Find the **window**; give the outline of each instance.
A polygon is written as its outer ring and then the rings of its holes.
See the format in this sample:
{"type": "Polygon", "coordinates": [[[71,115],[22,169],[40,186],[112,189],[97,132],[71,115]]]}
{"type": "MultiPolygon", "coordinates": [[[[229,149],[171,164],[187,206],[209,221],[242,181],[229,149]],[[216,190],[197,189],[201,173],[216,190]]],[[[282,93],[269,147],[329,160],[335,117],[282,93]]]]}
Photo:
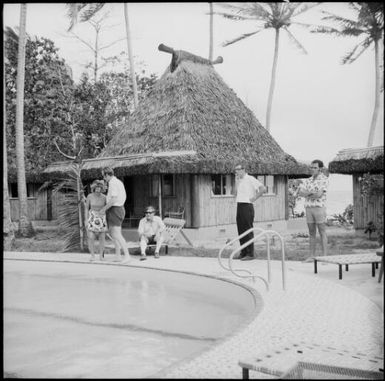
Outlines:
{"type": "Polygon", "coordinates": [[[212,195],[218,196],[223,195],[232,195],[232,187],[233,189],[232,179],[231,175],[222,175],[218,174],[220,175],[212,175],[211,177],[211,181],[212,195]]]}
{"type": "MultiPolygon", "coordinates": [[[[27,183],[27,196],[28,198],[33,197],[37,197],[38,185],[39,184],[31,183],[27,183]]],[[[18,198],[18,188],[17,183],[12,183],[10,184],[9,185],[9,197],[12,198],[18,198]]]]}
{"type": "MultiPolygon", "coordinates": [[[[162,183],[162,195],[165,197],[171,197],[175,196],[175,176],[172,174],[164,174],[166,175],[161,175],[162,183]]],[[[151,192],[151,197],[158,197],[159,185],[159,176],[154,174],[151,178],[151,187],[150,194],[151,192]]]]}
{"type": "Polygon", "coordinates": [[[12,183],[10,184],[9,185],[9,197],[14,198],[18,198],[18,194],[17,183],[12,183]]]}
{"type": "Polygon", "coordinates": [[[266,193],[263,195],[275,195],[276,193],[276,186],[275,177],[271,175],[264,175],[262,176],[256,176],[259,181],[266,187],[266,193]]]}

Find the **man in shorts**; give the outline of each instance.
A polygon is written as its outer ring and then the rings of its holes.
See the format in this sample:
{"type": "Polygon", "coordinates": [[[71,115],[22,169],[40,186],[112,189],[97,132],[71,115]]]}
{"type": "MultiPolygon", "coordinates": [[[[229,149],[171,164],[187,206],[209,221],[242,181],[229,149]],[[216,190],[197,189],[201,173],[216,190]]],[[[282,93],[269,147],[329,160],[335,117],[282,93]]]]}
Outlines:
{"type": "Polygon", "coordinates": [[[140,261],[146,259],[146,249],[148,245],[156,244],[155,253],[155,258],[159,258],[159,252],[162,244],[164,240],[163,236],[163,232],[165,229],[165,224],[159,216],[155,216],[155,210],[153,206],[148,206],[145,211],[145,216],[140,221],[138,229],[140,243],[141,255],[140,261]]]}
{"type": "Polygon", "coordinates": [[[121,232],[121,228],[125,215],[125,210],[124,205],[126,198],[126,193],[124,185],[119,179],[114,176],[114,173],[112,168],[107,167],[102,170],[103,179],[108,183],[107,204],[103,207],[101,212],[106,212],[107,225],[114,242],[116,259],[117,261],[121,261],[120,253],[120,249],[122,249],[124,253],[124,262],[129,261],[130,257],[126,242],[121,232]]]}
{"type": "Polygon", "coordinates": [[[309,231],[309,243],[310,257],[305,261],[311,261],[315,257],[316,247],[316,233],[317,227],[319,232],[321,240],[322,253],[325,257],[327,253],[326,216],[326,197],[328,185],[329,184],[328,177],[323,173],[324,169],[323,161],[319,160],[312,160],[310,167],[312,174],[311,178],[305,179],[298,189],[298,195],[306,198],[304,203],[306,214],[306,219],[309,231]]]}

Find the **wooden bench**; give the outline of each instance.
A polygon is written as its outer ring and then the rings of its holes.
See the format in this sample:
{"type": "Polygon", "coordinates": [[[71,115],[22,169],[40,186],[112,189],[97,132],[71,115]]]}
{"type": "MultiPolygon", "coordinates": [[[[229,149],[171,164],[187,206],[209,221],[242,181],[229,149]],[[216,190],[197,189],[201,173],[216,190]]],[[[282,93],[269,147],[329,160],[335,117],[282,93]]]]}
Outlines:
{"type": "Polygon", "coordinates": [[[323,262],[328,263],[337,264],[339,268],[339,279],[342,280],[342,266],[345,265],[345,270],[348,271],[349,269],[349,265],[355,264],[359,264],[370,263],[372,266],[372,277],[375,277],[375,268],[378,268],[378,263],[381,263],[381,258],[374,253],[370,253],[368,254],[353,254],[343,255],[323,256],[319,256],[314,258],[314,273],[317,273],[317,262],[323,262]]]}

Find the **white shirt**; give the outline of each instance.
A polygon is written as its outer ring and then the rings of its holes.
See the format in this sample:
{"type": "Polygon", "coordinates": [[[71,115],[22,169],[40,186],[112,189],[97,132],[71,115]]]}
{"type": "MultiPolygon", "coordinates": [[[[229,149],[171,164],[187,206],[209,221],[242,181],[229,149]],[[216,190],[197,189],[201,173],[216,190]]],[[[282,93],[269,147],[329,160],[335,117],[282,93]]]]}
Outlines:
{"type": "Polygon", "coordinates": [[[239,180],[237,191],[236,202],[239,203],[251,203],[250,199],[254,197],[256,193],[263,184],[253,176],[251,176],[247,174],[245,174],[243,178],[239,180]]]}
{"type": "Polygon", "coordinates": [[[139,224],[138,231],[139,234],[142,235],[144,234],[147,237],[154,236],[152,235],[157,235],[162,232],[165,228],[165,224],[159,216],[153,216],[153,220],[151,221],[147,220],[147,218],[145,217],[141,219],[139,224]]]}
{"type": "Polygon", "coordinates": [[[112,176],[108,183],[107,202],[108,203],[111,199],[113,197],[117,197],[117,199],[112,206],[123,206],[126,200],[126,193],[125,188],[123,182],[114,176],[112,176]]]}

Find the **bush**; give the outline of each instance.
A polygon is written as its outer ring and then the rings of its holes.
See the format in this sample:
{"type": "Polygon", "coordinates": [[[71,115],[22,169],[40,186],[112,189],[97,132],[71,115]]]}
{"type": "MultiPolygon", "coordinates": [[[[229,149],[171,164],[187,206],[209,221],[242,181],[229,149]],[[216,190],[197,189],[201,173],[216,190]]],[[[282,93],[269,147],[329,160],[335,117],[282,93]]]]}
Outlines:
{"type": "Polygon", "coordinates": [[[333,218],[336,220],[338,225],[345,226],[349,226],[353,225],[354,218],[353,213],[353,205],[351,204],[349,204],[345,209],[343,213],[341,214],[333,214],[333,218]]]}

